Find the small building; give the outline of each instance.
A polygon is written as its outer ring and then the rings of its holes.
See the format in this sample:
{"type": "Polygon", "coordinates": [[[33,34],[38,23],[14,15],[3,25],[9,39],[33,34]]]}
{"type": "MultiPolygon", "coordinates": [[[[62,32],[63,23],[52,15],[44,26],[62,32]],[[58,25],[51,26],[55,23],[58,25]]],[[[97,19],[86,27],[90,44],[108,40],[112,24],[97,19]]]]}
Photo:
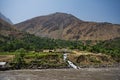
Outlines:
{"type": "Polygon", "coordinates": [[[43,52],[54,52],[54,50],[43,50],[43,52]]]}
{"type": "Polygon", "coordinates": [[[7,62],[0,62],[0,69],[6,68],[6,66],[7,62]]]}
{"type": "Polygon", "coordinates": [[[70,53],[72,51],[64,48],[61,49],[56,49],[56,52],[63,53],[70,53]]]}
{"type": "Polygon", "coordinates": [[[49,50],[43,50],[43,52],[49,52],[49,50]]]}
{"type": "Polygon", "coordinates": [[[49,50],[49,52],[56,52],[53,50],[49,50]]]}

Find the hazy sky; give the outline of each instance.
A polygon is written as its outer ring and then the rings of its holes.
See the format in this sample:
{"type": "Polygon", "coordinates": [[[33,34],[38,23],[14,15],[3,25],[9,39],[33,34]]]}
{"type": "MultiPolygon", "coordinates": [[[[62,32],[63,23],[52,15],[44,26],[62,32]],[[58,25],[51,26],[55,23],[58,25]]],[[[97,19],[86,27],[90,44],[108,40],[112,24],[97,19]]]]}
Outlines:
{"type": "Polygon", "coordinates": [[[18,23],[31,18],[38,16],[45,15],[57,12],[62,12],[72,14],[82,20],[89,21],[106,22],[108,22],[120,24],[120,0],[0,0],[0,12],[12,20],[13,23],[18,23]]]}

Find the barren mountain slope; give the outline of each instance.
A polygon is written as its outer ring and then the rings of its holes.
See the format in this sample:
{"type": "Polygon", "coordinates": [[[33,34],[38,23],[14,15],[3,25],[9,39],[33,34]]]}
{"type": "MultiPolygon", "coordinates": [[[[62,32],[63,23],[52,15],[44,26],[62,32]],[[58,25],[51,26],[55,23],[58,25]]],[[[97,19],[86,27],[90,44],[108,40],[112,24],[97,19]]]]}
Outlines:
{"type": "Polygon", "coordinates": [[[45,16],[42,16],[36,17],[26,21],[22,22],[18,24],[16,24],[17,28],[20,30],[28,32],[32,34],[36,34],[34,35],[42,37],[47,37],[56,39],[73,40],[107,40],[112,39],[118,37],[120,37],[120,25],[108,23],[104,23],[88,22],[80,20],[74,16],[70,14],[62,13],[57,13],[59,12],[45,16]]]}
{"type": "Polygon", "coordinates": [[[15,26],[12,25],[1,19],[0,20],[0,41],[4,41],[5,38],[9,38],[12,37],[16,38],[20,38],[24,33],[20,32],[21,31],[16,30],[15,26]]]}

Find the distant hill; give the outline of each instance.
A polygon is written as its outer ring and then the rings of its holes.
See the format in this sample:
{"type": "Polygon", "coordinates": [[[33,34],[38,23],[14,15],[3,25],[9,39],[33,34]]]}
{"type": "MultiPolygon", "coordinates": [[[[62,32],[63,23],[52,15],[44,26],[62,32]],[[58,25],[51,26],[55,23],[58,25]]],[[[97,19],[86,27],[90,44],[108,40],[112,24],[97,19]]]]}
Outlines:
{"type": "Polygon", "coordinates": [[[67,48],[65,47],[69,48],[67,47],[73,48],[75,47],[77,43],[79,43],[79,45],[83,45],[82,44],[81,42],[76,42],[61,40],[56,40],[47,38],[43,38],[32,35],[28,33],[17,30],[16,30],[15,26],[12,25],[1,19],[0,20],[0,52],[3,51],[14,51],[18,49],[23,48],[27,50],[31,50],[40,51],[42,49],[50,49],[63,48],[67,48]]]}
{"type": "Polygon", "coordinates": [[[5,38],[9,38],[12,37],[17,38],[21,36],[22,34],[23,36],[23,33],[17,30],[16,30],[15,26],[12,25],[2,19],[0,19],[0,41],[3,41],[4,43],[5,38]]]}
{"type": "MultiPolygon", "coordinates": [[[[120,40],[119,33],[120,28],[119,25],[115,25],[108,23],[101,23],[101,26],[95,26],[97,27],[92,28],[92,30],[89,30],[91,34],[97,31],[98,31],[99,34],[99,36],[96,36],[93,35],[92,38],[94,37],[94,41],[99,39],[95,39],[95,37],[104,37],[100,39],[106,41],[101,41],[98,43],[94,45],[89,45],[90,40],[86,41],[86,45],[81,41],[77,41],[61,40],[59,39],[66,39],[66,37],[63,37],[63,33],[66,32],[64,31],[70,27],[71,30],[70,33],[67,33],[68,35],[73,36],[74,36],[77,31],[77,30],[81,30],[81,27],[83,27],[83,26],[77,27],[76,25],[75,28],[74,28],[71,29],[71,26],[65,26],[61,23],[62,25],[60,27],[62,26],[62,29],[61,27],[59,31],[57,28],[59,36],[60,37],[56,37],[56,39],[45,38],[39,37],[29,34],[25,32],[21,32],[18,30],[16,30],[16,27],[12,25],[1,19],[0,20],[0,52],[3,51],[13,51],[17,50],[21,48],[24,48],[25,50],[32,51],[40,51],[46,49],[59,49],[63,48],[72,49],[77,49],[83,51],[87,51],[97,53],[104,53],[112,56],[115,61],[120,62],[120,44],[119,46],[120,40]],[[105,34],[103,36],[103,34],[100,36],[100,33],[99,32],[103,33],[105,34]],[[106,33],[104,32],[104,27],[106,31],[106,33]],[[72,35],[71,33],[72,31],[73,33],[72,35]],[[110,40],[106,40],[104,39],[108,39],[110,40]],[[114,31],[111,33],[109,32],[114,31]],[[76,31],[73,30],[75,29],[76,31]],[[118,35],[118,39],[117,37],[118,35]],[[103,32],[102,31],[103,29],[103,32]],[[113,38],[115,39],[112,39],[113,38]]],[[[48,29],[50,32],[46,34],[48,35],[51,35],[51,32],[55,32],[54,33],[53,35],[57,34],[57,32],[54,26],[52,28],[53,28],[51,31],[51,27],[50,25],[47,26],[43,28],[43,31],[46,31],[45,29],[48,29]],[[50,26],[50,30],[49,27],[50,26]]],[[[81,23],[82,25],[86,23],[93,24],[93,22],[92,23],[88,22],[84,22],[80,20],[81,21],[77,22],[74,20],[79,20],[76,18],[72,18],[70,19],[75,21],[75,22],[72,23],[81,23]]],[[[24,30],[27,30],[30,28],[28,27],[25,29],[24,27],[24,30]]],[[[98,24],[100,25],[100,23],[94,23],[94,24],[98,25],[98,24]]],[[[78,40],[78,39],[72,37],[72,39],[71,40],[75,39],[78,40]]],[[[54,13],[52,16],[55,15],[54,13]]],[[[61,15],[60,19],[62,17],[61,15]]],[[[52,21],[51,19],[50,23],[52,21]]],[[[70,24],[72,25],[73,24],[69,23],[70,24]]],[[[83,32],[85,32],[84,29],[83,32]]],[[[51,37],[52,38],[56,36],[51,37]]],[[[80,33],[79,35],[81,36],[80,33]]],[[[89,39],[91,38],[90,36],[89,39]]],[[[67,23],[66,25],[68,25],[67,23]]],[[[31,27],[33,27],[32,25],[31,27]]],[[[44,33],[46,32],[42,32],[44,33]]],[[[78,35],[77,33],[76,35],[78,35]]],[[[85,35],[84,37],[86,37],[85,35]]],[[[58,13],[57,14],[58,16],[58,13]]],[[[89,26],[88,27],[89,29],[89,26]]]]}
{"type": "Polygon", "coordinates": [[[4,14],[0,13],[0,18],[7,22],[11,24],[13,24],[11,20],[3,15],[4,14]]]}
{"type": "Polygon", "coordinates": [[[120,25],[116,24],[108,23],[104,22],[104,23],[91,22],[83,21],[74,16],[70,14],[62,13],[56,12],[58,13],[51,14],[49,15],[36,17],[20,23],[16,24],[17,28],[18,29],[22,31],[29,32],[31,34],[35,34],[36,36],[52,38],[56,39],[71,40],[106,40],[113,39],[117,37],[120,37],[120,25]]]}

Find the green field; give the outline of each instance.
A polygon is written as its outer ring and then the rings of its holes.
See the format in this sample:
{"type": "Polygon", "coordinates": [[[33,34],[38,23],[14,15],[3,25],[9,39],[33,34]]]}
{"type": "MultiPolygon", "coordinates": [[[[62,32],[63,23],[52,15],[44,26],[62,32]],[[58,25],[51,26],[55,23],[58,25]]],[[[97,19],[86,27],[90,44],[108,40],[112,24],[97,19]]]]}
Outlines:
{"type": "Polygon", "coordinates": [[[52,53],[40,52],[28,51],[30,52],[23,50],[25,49],[21,49],[19,50],[18,50],[14,52],[0,52],[0,58],[1,56],[0,61],[10,62],[9,63],[9,65],[14,69],[20,69],[25,68],[23,69],[27,68],[25,69],[32,69],[30,68],[34,69],[41,68],[46,68],[44,69],[49,68],[63,68],[67,67],[67,63],[63,61],[63,54],[61,53],[52,53]]]}

